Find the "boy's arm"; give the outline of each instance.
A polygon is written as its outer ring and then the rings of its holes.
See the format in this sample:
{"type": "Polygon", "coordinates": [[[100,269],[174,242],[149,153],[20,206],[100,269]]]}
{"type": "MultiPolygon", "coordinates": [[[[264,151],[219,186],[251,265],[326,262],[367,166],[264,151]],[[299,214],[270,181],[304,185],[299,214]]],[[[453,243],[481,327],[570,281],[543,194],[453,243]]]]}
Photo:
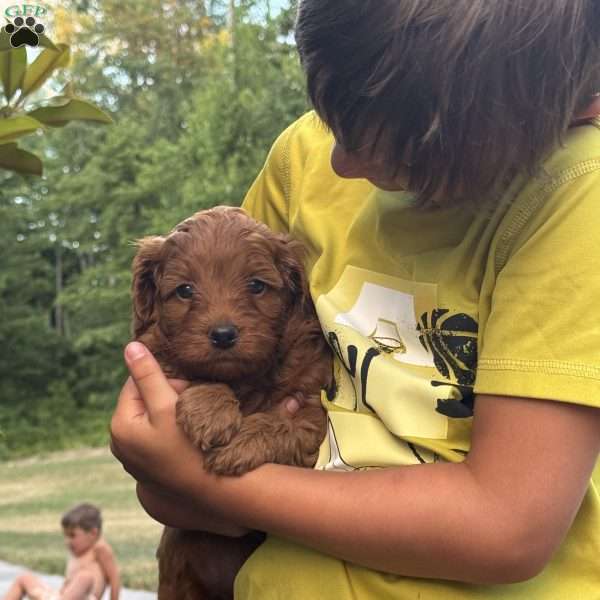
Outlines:
{"type": "Polygon", "coordinates": [[[238,526],[229,518],[215,511],[211,511],[205,506],[201,511],[198,506],[183,497],[167,493],[159,486],[138,483],[136,489],[138,500],[147,513],[160,523],[175,528],[186,529],[189,523],[194,522],[194,529],[229,537],[240,537],[246,534],[251,530],[238,526]],[[172,507],[177,507],[175,511],[172,507]]]}
{"type": "MultiPolygon", "coordinates": [[[[402,575],[455,580],[474,583],[508,583],[532,578],[545,566],[570,527],[587,488],[600,447],[600,409],[542,400],[479,395],[475,404],[471,453],[462,464],[440,463],[346,473],[318,471],[272,464],[267,464],[239,478],[215,477],[203,471],[201,458],[176,425],[174,414],[175,397],[168,398],[170,388],[153,357],[148,354],[129,365],[145,402],[146,412],[140,412],[140,401],[122,394],[112,424],[114,447],[119,458],[142,479],[151,480],[196,502],[200,511],[205,507],[246,527],[264,530],[357,564],[402,575]]],[[[187,528],[196,528],[193,520],[187,528]]]]}
{"type": "Polygon", "coordinates": [[[110,587],[110,600],[119,600],[120,590],[121,586],[119,570],[112,550],[109,545],[105,543],[96,545],[95,552],[96,559],[102,570],[110,587]]]}
{"type": "MultiPolygon", "coordinates": [[[[564,539],[584,497],[600,448],[600,409],[537,399],[477,396],[471,452],[465,462],[457,464],[441,463],[347,473],[304,470],[268,464],[239,479],[224,479],[216,489],[215,497],[236,522],[287,538],[345,560],[371,568],[407,576],[455,580],[478,584],[511,583],[529,579],[540,573],[564,539]]],[[[196,489],[197,496],[206,498],[206,490],[196,489]]]]}

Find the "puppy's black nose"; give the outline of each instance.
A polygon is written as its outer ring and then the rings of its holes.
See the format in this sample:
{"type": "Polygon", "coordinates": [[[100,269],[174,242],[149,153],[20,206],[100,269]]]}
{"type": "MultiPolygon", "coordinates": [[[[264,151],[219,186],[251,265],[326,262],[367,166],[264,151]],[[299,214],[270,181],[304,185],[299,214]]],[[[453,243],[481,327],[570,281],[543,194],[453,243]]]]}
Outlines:
{"type": "Polygon", "coordinates": [[[219,348],[226,349],[232,347],[237,341],[239,333],[238,329],[232,325],[225,325],[213,328],[209,333],[209,337],[213,345],[219,348]]]}

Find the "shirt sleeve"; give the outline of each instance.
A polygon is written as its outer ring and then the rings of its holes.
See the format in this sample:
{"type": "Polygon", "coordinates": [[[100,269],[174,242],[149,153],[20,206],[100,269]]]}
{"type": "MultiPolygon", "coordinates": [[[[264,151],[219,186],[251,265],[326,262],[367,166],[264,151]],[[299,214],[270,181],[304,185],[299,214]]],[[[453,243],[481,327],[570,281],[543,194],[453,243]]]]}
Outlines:
{"type": "Polygon", "coordinates": [[[264,166],[249,190],[242,204],[242,208],[255,219],[265,224],[272,230],[283,233],[289,233],[289,208],[290,194],[289,143],[295,124],[293,124],[280,135],[274,143],[268,155],[264,166]]]}
{"type": "Polygon", "coordinates": [[[518,396],[553,400],[600,407],[600,312],[598,308],[600,296],[600,171],[594,171],[565,184],[552,194],[529,220],[516,239],[509,258],[497,277],[493,291],[490,296],[489,317],[480,332],[480,346],[475,393],[518,396]]]}

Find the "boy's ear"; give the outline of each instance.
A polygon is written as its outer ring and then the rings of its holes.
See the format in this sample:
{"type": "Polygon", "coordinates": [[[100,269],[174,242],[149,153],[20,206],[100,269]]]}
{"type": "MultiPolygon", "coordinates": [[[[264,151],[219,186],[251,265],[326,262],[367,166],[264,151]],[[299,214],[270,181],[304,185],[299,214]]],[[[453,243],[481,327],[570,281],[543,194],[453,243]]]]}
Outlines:
{"type": "Polygon", "coordinates": [[[133,274],[132,292],[133,300],[133,333],[136,339],[147,331],[150,326],[156,322],[156,302],[158,291],[156,279],[157,268],[160,264],[161,251],[166,238],[158,236],[151,236],[137,240],[138,252],[134,258],[132,266],[133,274]]]}

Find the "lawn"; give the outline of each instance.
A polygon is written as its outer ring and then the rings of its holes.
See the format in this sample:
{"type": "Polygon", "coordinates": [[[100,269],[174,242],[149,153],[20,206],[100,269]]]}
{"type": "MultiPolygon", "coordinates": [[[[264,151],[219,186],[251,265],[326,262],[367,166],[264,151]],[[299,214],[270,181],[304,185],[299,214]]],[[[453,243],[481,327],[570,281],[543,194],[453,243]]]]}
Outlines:
{"type": "MultiPolygon", "coordinates": [[[[60,526],[60,517],[67,508],[82,501],[89,501],[99,506],[103,512],[105,536],[115,550],[120,566],[124,585],[129,588],[155,590],[157,581],[156,564],[154,555],[162,527],[148,517],[137,503],[133,482],[106,448],[65,451],[44,456],[0,463],[0,559],[49,573],[62,574],[64,569],[65,553],[60,526]]],[[[600,486],[600,465],[596,470],[594,478],[600,486]]]]}
{"type": "Polygon", "coordinates": [[[61,531],[60,520],[62,513],[73,505],[86,501],[97,505],[102,509],[105,537],[114,548],[121,570],[123,583],[127,588],[156,590],[157,577],[154,553],[160,536],[161,526],[146,515],[137,502],[134,482],[105,448],[66,451],[33,458],[0,462],[0,559],[49,573],[63,574],[66,554],[61,531]]]}

